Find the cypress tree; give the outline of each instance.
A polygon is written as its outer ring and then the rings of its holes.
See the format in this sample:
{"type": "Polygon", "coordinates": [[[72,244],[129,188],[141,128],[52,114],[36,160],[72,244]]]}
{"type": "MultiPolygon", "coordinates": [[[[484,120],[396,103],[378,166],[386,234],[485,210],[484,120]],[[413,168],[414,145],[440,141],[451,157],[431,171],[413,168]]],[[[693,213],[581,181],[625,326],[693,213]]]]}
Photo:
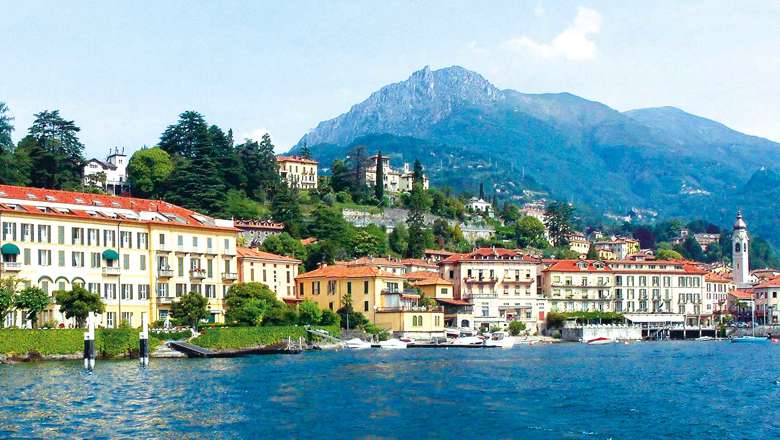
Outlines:
{"type": "Polygon", "coordinates": [[[407,246],[405,254],[407,258],[423,258],[425,246],[424,223],[424,190],[421,183],[415,183],[410,194],[408,206],[408,212],[406,221],[408,228],[408,235],[407,246]]]}
{"type": "Polygon", "coordinates": [[[483,182],[480,182],[479,187],[479,198],[483,200],[485,199],[484,186],[483,182]]]}
{"type": "Polygon", "coordinates": [[[382,154],[380,149],[377,154],[376,169],[375,195],[380,202],[382,202],[384,198],[384,174],[383,159],[382,154]]]}

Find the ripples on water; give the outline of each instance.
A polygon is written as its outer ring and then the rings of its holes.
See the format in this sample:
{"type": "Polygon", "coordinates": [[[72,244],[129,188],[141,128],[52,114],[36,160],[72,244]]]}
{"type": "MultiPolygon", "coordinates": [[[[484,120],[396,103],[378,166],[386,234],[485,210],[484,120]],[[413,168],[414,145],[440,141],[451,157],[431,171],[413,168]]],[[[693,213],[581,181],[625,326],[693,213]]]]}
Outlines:
{"type": "Polygon", "coordinates": [[[569,344],[515,348],[511,350],[451,349],[306,353],[299,356],[262,356],[234,359],[152,360],[150,368],[141,370],[135,361],[99,361],[94,374],[84,373],[79,362],[52,362],[0,366],[0,438],[238,438],[435,438],[466,439],[474,438],[701,439],[780,439],[780,346],[754,346],[712,342],[674,342],[600,346],[569,344]]]}

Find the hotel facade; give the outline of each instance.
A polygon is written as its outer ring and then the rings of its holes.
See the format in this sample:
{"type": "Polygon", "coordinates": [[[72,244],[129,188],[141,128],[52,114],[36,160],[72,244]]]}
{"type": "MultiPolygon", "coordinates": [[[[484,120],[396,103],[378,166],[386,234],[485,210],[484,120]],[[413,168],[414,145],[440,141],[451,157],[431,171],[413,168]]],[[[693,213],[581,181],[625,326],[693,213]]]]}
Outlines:
{"type": "MultiPolygon", "coordinates": [[[[237,281],[236,232],[231,220],[218,220],[162,201],[0,185],[0,210],[2,267],[0,277],[17,277],[23,286],[37,286],[52,297],[52,304],[39,316],[40,322],[56,321],[67,326],[74,324],[60,313],[53,299],[54,291],[69,290],[78,285],[100,295],[106,307],[105,312],[98,316],[97,326],[111,328],[125,321],[134,327],[140,326],[143,316],[151,321],[165,319],[177,298],[189,292],[198,292],[207,298],[211,321],[222,322],[224,318],[223,298],[229,287],[237,281]]],[[[6,317],[7,324],[24,326],[21,313],[16,312],[6,317]]]]}

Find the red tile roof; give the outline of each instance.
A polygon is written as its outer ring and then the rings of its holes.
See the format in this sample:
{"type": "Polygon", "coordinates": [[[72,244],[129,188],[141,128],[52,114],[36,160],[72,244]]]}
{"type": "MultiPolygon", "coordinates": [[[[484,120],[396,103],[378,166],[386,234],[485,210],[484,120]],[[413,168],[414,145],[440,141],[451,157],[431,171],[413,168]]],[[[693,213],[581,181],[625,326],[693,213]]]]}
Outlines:
{"type": "Polygon", "coordinates": [[[436,255],[447,256],[455,254],[456,253],[444,250],[430,249],[425,249],[424,252],[425,254],[436,255]]]}
{"type": "Polygon", "coordinates": [[[742,290],[733,290],[729,292],[728,293],[728,294],[738,299],[752,299],[754,294],[750,291],[742,290]]]}
{"type": "Polygon", "coordinates": [[[403,265],[400,261],[392,259],[381,257],[362,257],[357,259],[348,261],[340,261],[336,263],[340,265],[353,266],[363,266],[367,265],[382,266],[388,266],[401,268],[403,265]]]}
{"type": "Polygon", "coordinates": [[[407,266],[418,266],[425,267],[436,268],[439,266],[434,263],[430,263],[424,260],[420,259],[407,258],[400,261],[402,265],[407,266]]]}
{"type": "Polygon", "coordinates": [[[356,266],[334,265],[328,265],[300,275],[296,277],[296,279],[319,278],[370,278],[377,277],[402,279],[402,277],[379,269],[373,266],[356,266]]]}
{"type": "Polygon", "coordinates": [[[233,227],[215,226],[213,218],[161,200],[156,200],[57,190],[5,185],[0,185],[0,212],[19,212],[32,215],[88,219],[111,222],[134,223],[148,223],[236,231],[233,227]],[[140,219],[140,212],[158,214],[167,219],[140,219]],[[117,213],[117,218],[103,214],[109,212],[117,213]],[[123,211],[132,213],[135,215],[123,215],[123,211]],[[63,205],[68,209],[57,209],[63,205]],[[38,207],[46,207],[45,211],[38,207]],[[16,205],[15,209],[9,205],[16,205]]]}
{"type": "Polygon", "coordinates": [[[298,156],[277,156],[277,159],[276,157],[277,162],[295,162],[302,163],[318,165],[318,162],[314,160],[308,159],[298,156]]]}
{"type": "Polygon", "coordinates": [[[443,260],[442,263],[456,263],[462,261],[471,260],[478,261],[486,257],[493,257],[497,260],[510,261],[518,257],[520,258],[514,261],[536,262],[537,263],[542,261],[532,256],[523,254],[517,250],[501,248],[478,248],[469,253],[461,254],[454,254],[443,260]]]}
{"type": "Polygon", "coordinates": [[[471,305],[471,303],[467,301],[457,299],[439,298],[435,298],[436,301],[445,304],[451,305],[464,306],[471,305]]]}
{"type": "Polygon", "coordinates": [[[606,262],[600,262],[596,260],[557,260],[552,265],[544,270],[546,272],[597,272],[601,273],[606,272],[611,272],[611,269],[606,262]],[[600,263],[604,266],[600,269],[597,269],[596,265],[600,263]],[[584,267],[580,268],[580,264],[584,263],[584,267]]]}
{"type": "Polygon", "coordinates": [[[250,248],[238,247],[237,252],[239,257],[248,258],[255,258],[264,260],[279,261],[290,263],[294,263],[299,264],[302,262],[300,260],[287,256],[279,255],[250,248]]]}
{"type": "Polygon", "coordinates": [[[705,281],[709,282],[724,283],[731,283],[732,281],[731,279],[723,276],[719,274],[712,272],[708,272],[705,276],[705,281]]]}
{"type": "Polygon", "coordinates": [[[756,288],[765,288],[780,287],[780,276],[775,277],[762,282],[755,286],[753,287],[756,288]]]}

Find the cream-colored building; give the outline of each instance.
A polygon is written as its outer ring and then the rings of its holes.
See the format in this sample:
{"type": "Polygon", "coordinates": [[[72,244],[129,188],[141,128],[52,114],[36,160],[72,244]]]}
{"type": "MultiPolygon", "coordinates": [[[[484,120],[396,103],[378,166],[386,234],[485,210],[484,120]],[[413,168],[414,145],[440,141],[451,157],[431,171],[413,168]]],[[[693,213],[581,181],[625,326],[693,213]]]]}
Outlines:
{"type": "Polygon", "coordinates": [[[438,274],[439,268],[437,264],[421,259],[407,258],[400,261],[404,268],[404,273],[409,273],[423,271],[433,272],[438,274]]]}
{"type": "Polygon", "coordinates": [[[570,250],[578,253],[583,256],[587,255],[589,251],[590,247],[590,243],[587,239],[584,234],[577,232],[569,235],[569,246],[570,250]]]}
{"type": "Polygon", "coordinates": [[[529,329],[537,328],[545,319],[545,302],[540,285],[539,260],[519,253],[513,250],[493,248],[479,248],[467,254],[455,254],[440,262],[440,271],[442,278],[453,283],[455,299],[469,301],[473,306],[474,328],[488,328],[492,326],[506,327],[511,320],[523,321],[529,329]]]}
{"type": "Polygon", "coordinates": [[[719,318],[728,313],[727,306],[728,293],[736,288],[732,279],[713,272],[708,272],[705,276],[706,291],[705,298],[705,311],[711,313],[714,318],[719,318]]]}
{"type": "Polygon", "coordinates": [[[549,304],[550,311],[564,312],[585,311],[600,311],[609,312],[614,310],[612,289],[614,285],[614,277],[610,268],[605,262],[594,260],[558,260],[549,265],[543,272],[543,292],[549,304]]]}
{"type": "MultiPolygon", "coordinates": [[[[390,157],[382,156],[383,179],[385,192],[389,194],[395,194],[401,192],[406,192],[412,189],[414,181],[414,173],[409,163],[404,163],[402,170],[395,169],[390,166],[390,157]]],[[[370,156],[366,170],[366,184],[372,188],[376,186],[376,182],[377,178],[376,174],[378,155],[370,156]]],[[[429,181],[427,175],[423,174],[423,189],[429,189],[429,181]]]]}
{"type": "MultiPolygon", "coordinates": [[[[594,246],[597,251],[602,250],[610,251],[614,255],[614,259],[619,260],[625,260],[629,255],[637,253],[640,251],[640,245],[638,240],[631,238],[615,238],[611,240],[601,241],[594,242],[594,246]]],[[[608,254],[604,253],[605,258],[608,254]]]]}
{"type": "Polygon", "coordinates": [[[401,260],[395,258],[375,257],[363,257],[353,260],[336,262],[336,264],[351,267],[361,267],[359,266],[375,267],[382,271],[400,276],[406,272],[406,269],[401,260]]]}
{"type": "Polygon", "coordinates": [[[295,278],[298,274],[301,261],[294,258],[274,254],[249,248],[238,247],[238,274],[240,282],[258,282],[267,286],[276,293],[277,299],[290,303],[297,303],[299,299],[296,294],[296,285],[295,278]]]}
{"type": "Polygon", "coordinates": [[[318,186],[318,161],[296,156],[277,156],[278,171],[283,180],[288,186],[300,189],[316,189],[318,186]]]}
{"type": "MultiPolygon", "coordinates": [[[[107,310],[99,317],[98,326],[115,327],[123,320],[135,327],[140,326],[142,317],[147,316],[153,321],[167,317],[172,302],[186,292],[197,292],[208,298],[211,321],[221,321],[224,315],[223,296],[229,286],[237,280],[236,265],[236,231],[229,220],[219,220],[161,201],[12,186],[0,185],[0,222],[2,226],[2,277],[13,276],[23,279],[26,286],[38,286],[51,296],[58,290],[69,290],[76,284],[102,296],[107,310]]],[[[52,320],[68,325],[74,324],[60,313],[57,306],[53,304],[40,317],[41,322],[52,320]]],[[[21,322],[21,315],[17,313],[10,320],[20,326],[29,324],[21,322]]]]}
{"type": "Polygon", "coordinates": [[[754,286],[752,290],[755,299],[758,318],[759,322],[778,323],[780,316],[780,277],[776,277],[762,282],[754,286]]]}
{"type": "Polygon", "coordinates": [[[336,311],[344,305],[347,297],[351,298],[353,309],[361,313],[371,322],[396,334],[423,337],[443,335],[444,329],[444,318],[442,309],[421,307],[417,303],[419,296],[404,291],[404,278],[400,275],[387,272],[370,265],[330,265],[299,275],[296,279],[300,298],[317,302],[320,308],[336,311]]]}

